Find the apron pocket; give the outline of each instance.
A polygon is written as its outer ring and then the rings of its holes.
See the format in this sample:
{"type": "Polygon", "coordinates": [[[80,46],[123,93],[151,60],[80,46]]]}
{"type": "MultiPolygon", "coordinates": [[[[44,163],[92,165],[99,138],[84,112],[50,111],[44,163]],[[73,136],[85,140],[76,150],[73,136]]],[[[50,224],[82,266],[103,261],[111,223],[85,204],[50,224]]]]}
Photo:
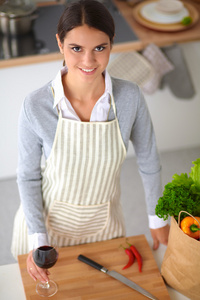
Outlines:
{"type": "Polygon", "coordinates": [[[108,222],[109,213],[110,207],[110,203],[108,202],[104,204],[87,206],[77,205],[56,201],[55,201],[50,209],[49,214],[47,220],[47,228],[51,230],[54,234],[71,238],[78,239],[84,237],[92,236],[97,234],[105,228],[108,222]]]}

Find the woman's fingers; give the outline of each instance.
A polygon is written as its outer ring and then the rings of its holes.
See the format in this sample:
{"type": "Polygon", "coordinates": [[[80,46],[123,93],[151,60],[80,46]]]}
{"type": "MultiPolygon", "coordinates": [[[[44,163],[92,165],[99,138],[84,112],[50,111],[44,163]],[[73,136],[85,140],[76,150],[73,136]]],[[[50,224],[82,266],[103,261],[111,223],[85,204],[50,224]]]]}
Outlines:
{"type": "Polygon", "coordinates": [[[27,259],[27,271],[31,277],[34,281],[38,280],[42,282],[47,282],[49,280],[48,275],[51,273],[48,270],[40,268],[36,266],[33,260],[32,254],[32,250],[31,252],[29,252],[27,259]]]}
{"type": "Polygon", "coordinates": [[[27,268],[27,270],[29,274],[35,282],[37,279],[33,274],[32,272],[33,268],[31,267],[29,268],[27,268]]]}
{"type": "Polygon", "coordinates": [[[37,267],[38,266],[34,267],[34,266],[30,268],[29,269],[29,273],[30,275],[35,281],[38,280],[44,283],[48,281],[49,281],[48,275],[47,274],[47,270],[42,269],[37,267]]]}
{"type": "Polygon", "coordinates": [[[153,240],[153,248],[154,250],[158,249],[160,243],[166,245],[167,245],[168,241],[169,231],[170,228],[169,225],[167,225],[165,226],[160,228],[154,229],[150,229],[153,240]]]}

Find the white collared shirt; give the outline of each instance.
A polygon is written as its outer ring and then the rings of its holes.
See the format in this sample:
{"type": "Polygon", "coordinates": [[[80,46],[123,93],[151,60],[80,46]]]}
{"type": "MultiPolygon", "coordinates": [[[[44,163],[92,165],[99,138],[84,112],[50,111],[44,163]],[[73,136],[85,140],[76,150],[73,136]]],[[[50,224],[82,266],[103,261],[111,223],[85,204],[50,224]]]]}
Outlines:
{"type": "MultiPolygon", "coordinates": [[[[62,77],[68,70],[66,66],[65,65],[58,73],[56,77],[52,82],[52,86],[54,90],[54,107],[59,104],[59,106],[62,112],[62,116],[65,118],[80,121],[80,119],[72,106],[70,102],[65,95],[62,83],[62,77]]],[[[112,95],[112,85],[110,76],[106,70],[105,71],[104,73],[105,77],[105,90],[103,94],[98,100],[95,104],[91,113],[90,120],[90,122],[96,122],[94,121],[100,122],[107,121],[110,107],[110,95],[112,95]]]]}

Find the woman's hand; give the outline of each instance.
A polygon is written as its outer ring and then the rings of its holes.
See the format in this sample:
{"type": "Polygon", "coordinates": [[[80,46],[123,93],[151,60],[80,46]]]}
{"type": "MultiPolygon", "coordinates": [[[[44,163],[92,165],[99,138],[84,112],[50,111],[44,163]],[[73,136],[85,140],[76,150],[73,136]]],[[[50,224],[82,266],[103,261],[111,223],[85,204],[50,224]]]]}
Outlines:
{"type": "Polygon", "coordinates": [[[35,282],[38,278],[38,280],[44,283],[48,281],[49,281],[48,275],[50,275],[49,271],[45,269],[39,268],[34,262],[32,254],[32,251],[30,251],[27,258],[27,270],[29,274],[34,280],[35,282]]]}
{"type": "Polygon", "coordinates": [[[166,245],[168,244],[168,238],[170,226],[167,224],[166,226],[156,229],[150,229],[153,240],[153,250],[159,249],[158,248],[160,243],[166,245]]]}

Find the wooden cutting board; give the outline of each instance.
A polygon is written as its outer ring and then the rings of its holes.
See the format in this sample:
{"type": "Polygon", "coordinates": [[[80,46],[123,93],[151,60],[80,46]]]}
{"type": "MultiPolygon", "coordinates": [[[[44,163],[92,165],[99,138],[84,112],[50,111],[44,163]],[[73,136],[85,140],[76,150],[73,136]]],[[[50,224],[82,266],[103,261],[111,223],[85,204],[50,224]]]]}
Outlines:
{"type": "MultiPolygon", "coordinates": [[[[53,300],[86,300],[90,299],[107,300],[149,299],[144,296],[105,274],[85,264],[77,259],[79,254],[89,257],[110,270],[115,270],[141,286],[159,299],[165,300],[170,299],[168,292],[160,273],[148,243],[144,235],[128,237],[128,241],[136,247],[141,254],[143,259],[143,268],[141,274],[138,270],[137,260],[129,269],[122,270],[123,266],[128,262],[128,257],[120,245],[127,246],[126,242],[126,238],[120,238],[88,244],[59,248],[59,258],[55,266],[50,269],[51,274],[50,278],[54,280],[58,285],[58,290],[57,294],[50,298],[53,300]]],[[[36,283],[30,277],[26,269],[26,261],[27,255],[19,255],[18,260],[25,292],[27,300],[41,300],[41,297],[36,294],[35,289],[36,283]]]]}

